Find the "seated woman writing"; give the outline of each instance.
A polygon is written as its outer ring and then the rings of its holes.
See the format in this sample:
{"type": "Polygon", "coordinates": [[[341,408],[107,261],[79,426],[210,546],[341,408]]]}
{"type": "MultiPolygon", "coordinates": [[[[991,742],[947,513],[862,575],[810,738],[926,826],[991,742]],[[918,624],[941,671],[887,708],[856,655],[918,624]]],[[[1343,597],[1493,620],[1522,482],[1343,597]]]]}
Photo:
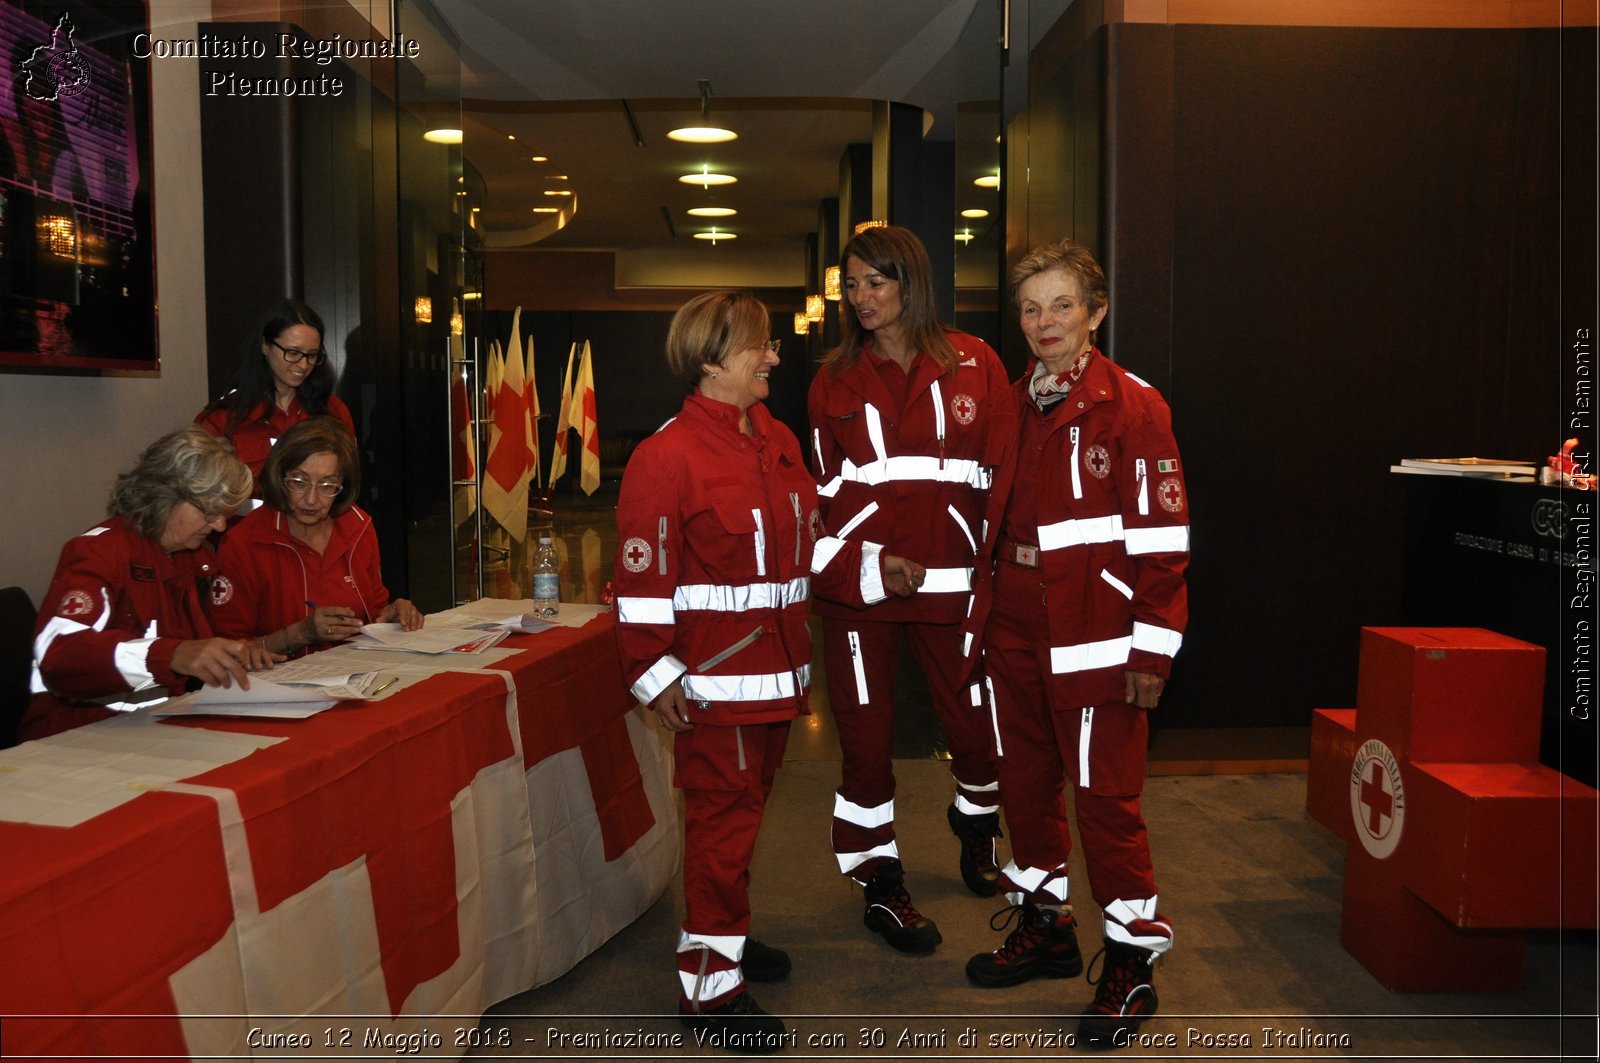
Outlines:
{"type": "Polygon", "coordinates": [[[102,719],[184,690],[193,680],[212,685],[249,685],[247,672],[270,667],[274,658],[256,641],[216,637],[200,602],[228,594],[229,582],[218,574],[207,539],[250,494],[251,476],[229,442],[192,425],[155,441],[114,485],[104,521],[66,543],[36,625],[30,705],[19,727],[19,740],[41,738],[102,719]]]}
{"type": "Polygon", "coordinates": [[[228,593],[211,595],[211,619],[217,630],[236,637],[257,639],[259,648],[277,655],[324,649],[356,634],[368,622],[398,622],[408,631],[422,627],[423,616],[408,599],[391,599],[380,575],[378,542],[370,516],[353,503],[360,490],[360,470],[354,438],[337,419],[323,415],[303,421],[286,430],[265,460],[260,486],[264,503],[228,531],[219,549],[219,562],[231,581],[228,593]]]}

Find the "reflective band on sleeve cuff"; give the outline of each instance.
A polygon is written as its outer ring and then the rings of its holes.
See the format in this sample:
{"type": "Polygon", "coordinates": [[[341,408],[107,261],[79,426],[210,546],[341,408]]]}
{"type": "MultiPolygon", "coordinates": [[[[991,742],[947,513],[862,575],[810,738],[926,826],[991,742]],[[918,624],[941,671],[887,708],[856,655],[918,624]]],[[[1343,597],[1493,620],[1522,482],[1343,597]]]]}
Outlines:
{"type": "Polygon", "coordinates": [[[671,683],[688,670],[687,666],[675,656],[668,654],[660,659],[629,688],[636,698],[644,704],[650,704],[671,683]]]}
{"type": "Polygon", "coordinates": [[[1181,646],[1183,635],[1177,631],[1148,624],[1136,622],[1133,628],[1131,644],[1132,648],[1173,658],[1181,646]]]}
{"type": "Polygon", "coordinates": [[[1051,648],[1051,671],[1057,674],[1084,671],[1125,664],[1132,644],[1131,636],[1097,642],[1051,648]]]}

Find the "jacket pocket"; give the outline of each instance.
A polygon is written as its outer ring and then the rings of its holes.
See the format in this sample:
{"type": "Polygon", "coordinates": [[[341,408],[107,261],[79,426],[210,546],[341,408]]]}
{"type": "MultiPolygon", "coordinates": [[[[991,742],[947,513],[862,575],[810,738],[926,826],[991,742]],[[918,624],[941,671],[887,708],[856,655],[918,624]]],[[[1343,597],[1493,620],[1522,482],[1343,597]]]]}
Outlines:
{"type": "Polygon", "coordinates": [[[764,625],[758,625],[755,629],[743,637],[712,656],[701,662],[696,667],[696,671],[703,673],[749,646],[766,633],[764,625]]]}

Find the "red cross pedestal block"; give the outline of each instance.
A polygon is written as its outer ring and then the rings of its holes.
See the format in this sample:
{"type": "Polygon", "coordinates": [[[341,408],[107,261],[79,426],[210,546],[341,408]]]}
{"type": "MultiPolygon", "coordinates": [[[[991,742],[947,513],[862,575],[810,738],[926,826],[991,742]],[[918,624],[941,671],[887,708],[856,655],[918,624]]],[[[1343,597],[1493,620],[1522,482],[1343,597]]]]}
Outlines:
{"type": "Polygon", "coordinates": [[[1538,763],[1545,649],[1478,628],[1364,628],[1361,633],[1357,709],[1318,709],[1313,714],[1307,801],[1309,814],[1346,841],[1341,942],[1388,988],[1398,991],[1506,991],[1520,985],[1527,928],[1595,927],[1597,791],[1538,763]]]}

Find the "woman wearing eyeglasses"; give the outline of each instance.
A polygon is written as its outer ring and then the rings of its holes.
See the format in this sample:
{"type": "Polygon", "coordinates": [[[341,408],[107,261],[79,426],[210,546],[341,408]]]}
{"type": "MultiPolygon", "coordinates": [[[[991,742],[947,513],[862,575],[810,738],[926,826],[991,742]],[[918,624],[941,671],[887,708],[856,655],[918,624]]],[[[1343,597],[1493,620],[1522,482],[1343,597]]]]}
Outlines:
{"type": "Polygon", "coordinates": [[[248,672],[271,667],[274,659],[257,641],[217,637],[203,610],[202,600],[228,587],[217,571],[207,539],[248,496],[251,478],[229,444],[191,424],[158,440],[145,450],[132,470],[118,476],[107,507],[109,518],[66,543],[36,623],[31,701],[19,727],[19,740],[41,738],[100,720],[179,693],[194,680],[212,685],[249,687],[248,672]]]}
{"type": "Polygon", "coordinates": [[[335,418],[320,415],[288,428],[266,457],[260,481],[264,503],[224,534],[218,560],[229,585],[212,589],[211,611],[214,628],[231,636],[258,638],[263,650],[284,655],[325,648],[353,636],[368,622],[399,622],[407,631],[422,627],[424,618],[409,600],[391,599],[380,575],[378,541],[369,515],[354,504],[361,482],[354,438],[335,418]]]}
{"type": "Polygon", "coordinates": [[[232,440],[237,453],[256,479],[255,497],[261,498],[260,478],[263,465],[274,442],[293,425],[309,417],[326,414],[336,417],[354,436],[354,425],[348,408],[333,391],[335,376],[323,344],[324,322],[313,309],[297,300],[287,298],[268,311],[242,356],[229,390],[202,410],[195,420],[211,433],[232,440]]]}
{"type": "Polygon", "coordinates": [[[674,735],[675,783],[684,793],[684,919],[675,949],[681,1021],[725,1047],[748,1052],[770,1052],[783,1044],[785,1025],[755,1004],[744,983],[781,980],[792,968],[787,954],[750,936],[749,863],[793,719],[807,711],[812,659],[807,600],[813,586],[860,605],[910,591],[922,568],[859,542],[813,559],[821,529],[816,490],[795,435],[766,410],[771,375],[780,363],[768,311],[752,293],[718,291],[694,297],[677,312],[669,328],[665,352],[669,369],[688,392],[677,415],[635,449],[625,472],[617,509],[618,547],[615,583],[618,645],[626,682],[674,735]]]}

